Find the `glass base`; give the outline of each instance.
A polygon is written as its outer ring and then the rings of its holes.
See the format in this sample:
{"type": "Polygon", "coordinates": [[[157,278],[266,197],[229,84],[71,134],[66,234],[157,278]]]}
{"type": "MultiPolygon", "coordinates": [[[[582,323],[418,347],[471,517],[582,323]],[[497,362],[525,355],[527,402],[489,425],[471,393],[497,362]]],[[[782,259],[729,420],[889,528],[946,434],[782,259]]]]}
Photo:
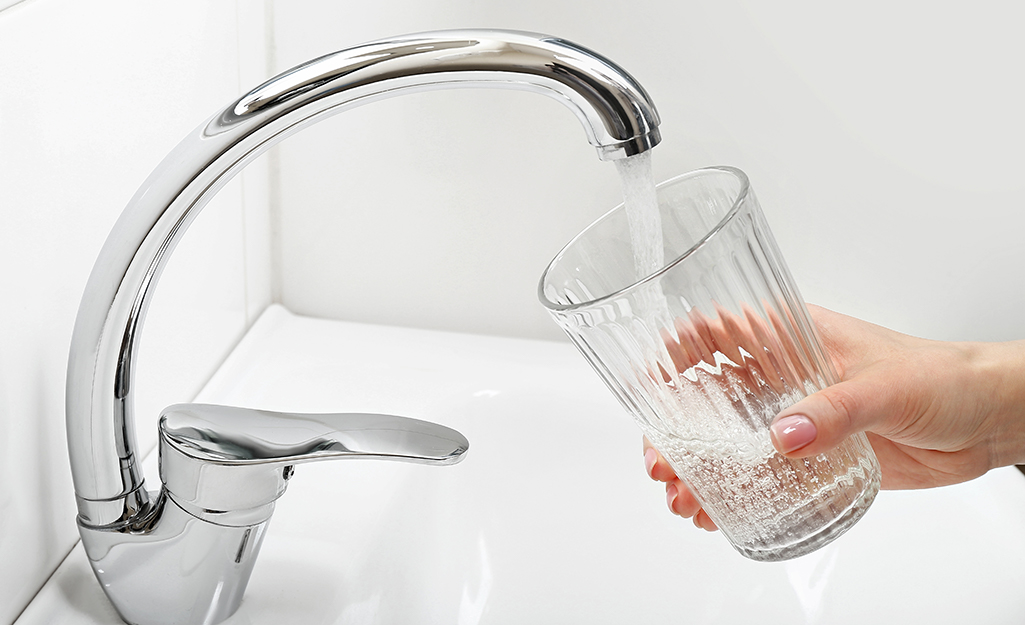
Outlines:
{"type": "Polygon", "coordinates": [[[878,480],[870,480],[860,497],[851,504],[845,511],[829,524],[813,534],[803,539],[798,542],[771,549],[753,549],[741,546],[733,545],[736,550],[749,559],[766,562],[776,562],[788,560],[803,556],[813,552],[829,544],[846,532],[865,514],[879,492],[878,480]]]}

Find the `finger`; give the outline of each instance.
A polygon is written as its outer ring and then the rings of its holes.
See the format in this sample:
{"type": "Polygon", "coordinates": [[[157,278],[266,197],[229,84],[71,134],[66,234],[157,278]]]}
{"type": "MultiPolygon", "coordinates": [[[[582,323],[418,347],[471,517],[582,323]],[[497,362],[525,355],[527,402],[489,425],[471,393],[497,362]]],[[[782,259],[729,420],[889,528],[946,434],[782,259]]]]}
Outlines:
{"type": "Polygon", "coordinates": [[[667,498],[667,503],[671,512],[685,518],[690,518],[702,512],[701,504],[686,485],[685,483],[677,479],[667,484],[666,488],[667,498]]]}
{"type": "Polygon", "coordinates": [[[688,347],[693,350],[699,360],[704,362],[710,366],[714,367],[716,363],[713,353],[717,350],[710,326],[711,321],[695,307],[688,314],[689,322],[683,326],[690,332],[681,333],[681,343],[686,336],[688,347]]]}
{"type": "Polygon", "coordinates": [[[765,374],[766,382],[778,393],[785,393],[787,385],[800,387],[804,378],[794,369],[794,363],[800,362],[800,358],[796,358],[796,350],[790,341],[791,333],[784,328],[782,322],[771,308],[766,312],[773,320],[774,326],[771,330],[768,323],[749,306],[745,310],[755,342],[749,350],[765,374]]]}
{"type": "MultiPolygon", "coordinates": [[[[766,328],[766,332],[778,338],[784,351],[784,359],[797,377],[791,380],[791,384],[801,385],[798,381],[813,379],[812,375],[805,366],[805,358],[801,355],[804,351],[796,342],[792,329],[798,327],[797,323],[788,307],[782,305],[779,311],[771,307],[766,308],[767,317],[772,329],[770,333],[766,328]],[[781,313],[786,316],[788,323],[784,324],[781,313]]],[[[753,325],[758,321],[764,322],[756,315],[750,321],[753,325]]]]}
{"type": "Polygon", "coordinates": [[[656,481],[665,482],[669,482],[678,478],[675,472],[669,464],[645,437],[644,440],[644,457],[645,467],[649,476],[656,481]]]}
{"type": "Polygon", "coordinates": [[[715,531],[718,529],[716,525],[703,509],[698,514],[694,516],[694,523],[696,527],[709,531],[715,531]]]}
{"type": "Polygon", "coordinates": [[[741,327],[740,319],[721,306],[715,305],[717,316],[714,320],[706,319],[706,327],[711,338],[712,351],[719,351],[736,364],[744,363],[739,349],[744,343],[744,337],[751,334],[741,327]]]}
{"type": "MultiPolygon", "coordinates": [[[[678,478],[669,465],[645,436],[644,440],[645,454],[645,462],[648,467],[649,476],[656,480],[666,482],[666,490],[667,504],[671,512],[685,518],[694,517],[702,512],[701,504],[686,484],[678,478]]],[[[712,530],[716,529],[714,524],[705,514],[705,519],[699,527],[712,530]]]]}
{"type": "Polygon", "coordinates": [[[886,419],[899,417],[901,400],[887,384],[874,381],[870,378],[859,378],[831,386],[805,398],[779,413],[770,426],[770,434],[774,447],[781,453],[790,457],[799,458],[813,456],[833,448],[854,433],[870,430],[889,429],[883,426],[886,419]]]}
{"type": "Polygon", "coordinates": [[[688,345],[692,342],[689,338],[687,329],[678,319],[674,325],[677,331],[675,335],[667,329],[663,328],[660,331],[661,338],[665,345],[672,361],[678,373],[683,373],[698,362],[698,357],[688,349],[688,345]]]}

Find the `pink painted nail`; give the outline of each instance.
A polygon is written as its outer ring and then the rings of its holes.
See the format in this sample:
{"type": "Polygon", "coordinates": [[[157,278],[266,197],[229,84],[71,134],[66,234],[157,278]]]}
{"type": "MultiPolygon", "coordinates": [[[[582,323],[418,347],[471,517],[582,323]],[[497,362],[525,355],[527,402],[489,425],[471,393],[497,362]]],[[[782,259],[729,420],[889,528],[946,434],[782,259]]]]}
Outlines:
{"type": "Polygon", "coordinates": [[[667,500],[668,508],[675,513],[673,506],[678,495],[677,487],[673,484],[669,484],[666,489],[667,500]]]}
{"type": "Polygon", "coordinates": [[[806,446],[815,440],[817,433],[814,423],[804,415],[791,415],[778,420],[770,426],[770,432],[775,446],[782,453],[788,453],[806,446]]]}

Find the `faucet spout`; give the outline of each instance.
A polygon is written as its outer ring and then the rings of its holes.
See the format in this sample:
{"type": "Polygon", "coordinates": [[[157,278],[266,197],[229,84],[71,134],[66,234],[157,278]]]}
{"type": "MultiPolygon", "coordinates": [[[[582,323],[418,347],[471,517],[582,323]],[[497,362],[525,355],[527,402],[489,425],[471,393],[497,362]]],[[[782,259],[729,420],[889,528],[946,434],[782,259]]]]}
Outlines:
{"type": "Polygon", "coordinates": [[[145,487],[136,445],[133,379],[137,345],[149,302],[166,261],[197,214],[234,175],[277,142],[323,119],[362,104],[412,91],[481,86],[529,90],[555,98],[574,112],[602,160],[620,159],[648,150],[660,141],[658,113],[647,94],[629,74],[604,57],[564,40],[530,33],[484,30],[465,30],[418,34],[377,41],[317,58],[267,81],[224,108],[184,139],[157,167],[128,204],[105,242],[87,283],[74,328],[67,374],[66,419],[70,459],[78,506],[78,524],[88,553],[95,563],[111,546],[151,530],[164,510],[175,510],[182,524],[192,524],[197,518],[167,494],[167,488],[150,494],[145,487]]]}
{"type": "Polygon", "coordinates": [[[216,122],[227,128],[269,107],[277,107],[294,100],[283,112],[306,106],[310,99],[329,99],[306,112],[306,119],[321,114],[410,91],[480,86],[534,91],[555,98],[569,107],[581,121],[590,143],[597,148],[601,160],[615,160],[644,152],[660,142],[658,112],[641,86],[626,72],[611,61],[571,42],[543,35],[502,31],[447,31],[382,40],[315,59],[282,74],[245,95],[216,122]]]}

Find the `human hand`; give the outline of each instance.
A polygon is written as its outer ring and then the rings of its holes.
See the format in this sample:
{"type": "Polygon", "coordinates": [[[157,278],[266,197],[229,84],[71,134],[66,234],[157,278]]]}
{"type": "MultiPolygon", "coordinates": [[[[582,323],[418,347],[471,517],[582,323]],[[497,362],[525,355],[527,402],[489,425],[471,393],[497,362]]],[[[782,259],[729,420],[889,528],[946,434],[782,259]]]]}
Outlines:
{"type": "MultiPolygon", "coordinates": [[[[978,477],[993,467],[1023,462],[1025,452],[1025,342],[993,343],[950,343],[915,338],[821,308],[809,307],[827,352],[833,361],[841,382],[808,397],[779,413],[769,429],[774,447],[792,459],[813,456],[834,447],[853,433],[865,431],[881,464],[883,489],[925,488],[957,483],[978,477]]],[[[650,477],[666,483],[668,505],[675,514],[693,518],[696,526],[711,530],[716,528],[684,483],[645,438],[645,463],[650,477]]]]}

